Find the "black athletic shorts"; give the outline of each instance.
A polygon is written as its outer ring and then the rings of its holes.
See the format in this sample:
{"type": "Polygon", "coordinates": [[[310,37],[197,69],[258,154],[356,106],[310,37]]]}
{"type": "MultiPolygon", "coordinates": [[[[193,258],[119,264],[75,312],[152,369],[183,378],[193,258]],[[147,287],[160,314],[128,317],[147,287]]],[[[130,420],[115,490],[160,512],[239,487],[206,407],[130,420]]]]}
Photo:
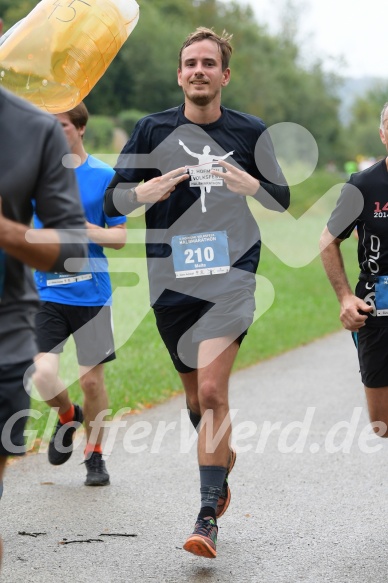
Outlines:
{"type": "Polygon", "coordinates": [[[25,361],[27,362],[0,366],[0,456],[17,455],[23,455],[25,451],[24,429],[29,415],[30,401],[30,380],[34,370],[33,361],[25,361]]]}
{"type": "Polygon", "coordinates": [[[378,327],[364,326],[360,328],[355,340],[357,346],[361,377],[364,385],[369,388],[388,387],[388,327],[378,327]]]}
{"type": "Polygon", "coordinates": [[[116,359],[115,352],[112,325],[111,306],[96,307],[67,305],[51,302],[43,302],[36,316],[36,333],[39,352],[61,354],[68,338],[73,335],[76,347],[78,363],[82,366],[93,366],[116,359]]]}
{"type": "Polygon", "coordinates": [[[233,295],[225,294],[218,297],[216,302],[200,301],[188,304],[181,304],[177,306],[162,306],[157,304],[153,305],[157,325],[160,335],[168,350],[173,363],[177,371],[181,373],[187,373],[197,369],[198,344],[205,339],[233,336],[240,345],[253,320],[255,301],[252,292],[248,290],[243,290],[233,295]]]}

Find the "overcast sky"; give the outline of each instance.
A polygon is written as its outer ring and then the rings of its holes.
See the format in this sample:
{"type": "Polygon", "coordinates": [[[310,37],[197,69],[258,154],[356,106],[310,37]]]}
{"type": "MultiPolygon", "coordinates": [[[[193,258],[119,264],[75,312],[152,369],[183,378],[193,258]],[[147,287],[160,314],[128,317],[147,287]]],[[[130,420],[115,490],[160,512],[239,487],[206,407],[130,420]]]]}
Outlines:
{"type": "MultiPolygon", "coordinates": [[[[388,77],[388,56],[387,52],[388,40],[387,30],[388,20],[388,0],[294,0],[295,4],[301,5],[305,7],[300,18],[300,25],[299,38],[302,42],[302,48],[305,55],[321,56],[325,63],[325,69],[334,70],[345,76],[358,77],[367,76],[388,77]],[[342,56],[346,59],[347,65],[338,70],[338,65],[330,57],[342,56]]],[[[276,31],[279,23],[279,13],[284,5],[284,0],[236,0],[242,4],[249,4],[253,7],[259,22],[268,24],[271,30],[276,31]]]]}

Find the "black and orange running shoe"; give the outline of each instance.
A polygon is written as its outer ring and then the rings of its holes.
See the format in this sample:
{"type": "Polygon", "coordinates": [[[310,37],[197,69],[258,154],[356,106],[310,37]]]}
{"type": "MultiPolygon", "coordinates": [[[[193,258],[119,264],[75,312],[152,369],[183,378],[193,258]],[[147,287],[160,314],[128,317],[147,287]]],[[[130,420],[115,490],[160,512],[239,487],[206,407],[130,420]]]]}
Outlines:
{"type": "Polygon", "coordinates": [[[216,558],[216,548],[218,529],[217,524],[215,519],[211,517],[207,517],[205,518],[198,518],[192,534],[187,539],[183,547],[183,549],[195,555],[207,558],[216,558]]]}
{"type": "Polygon", "coordinates": [[[53,434],[50,440],[48,450],[48,458],[51,465],[60,465],[66,462],[71,457],[73,450],[73,440],[76,429],[82,425],[83,421],[83,413],[81,407],[74,403],[74,417],[72,422],[64,424],[61,423],[59,419],[53,434]]]}
{"type": "Polygon", "coordinates": [[[220,518],[226,511],[229,506],[231,498],[231,493],[230,488],[228,482],[228,478],[230,473],[234,467],[237,455],[235,450],[232,447],[230,451],[229,464],[227,470],[225,478],[217,504],[216,513],[216,519],[220,518]]]}
{"type": "Polygon", "coordinates": [[[102,457],[102,454],[97,452],[93,452],[89,458],[84,461],[87,469],[87,474],[86,481],[84,482],[86,486],[105,486],[110,484],[110,478],[106,468],[105,462],[102,457]]]}

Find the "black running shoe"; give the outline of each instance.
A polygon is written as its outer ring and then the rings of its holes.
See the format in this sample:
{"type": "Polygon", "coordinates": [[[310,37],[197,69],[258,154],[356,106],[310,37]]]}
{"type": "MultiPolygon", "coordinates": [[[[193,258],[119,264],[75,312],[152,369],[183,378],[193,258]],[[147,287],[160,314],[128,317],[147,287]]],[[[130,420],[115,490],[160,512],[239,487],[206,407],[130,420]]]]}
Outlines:
{"type": "Polygon", "coordinates": [[[110,478],[108,473],[106,469],[105,462],[102,458],[102,454],[97,452],[93,452],[88,459],[84,460],[87,470],[87,475],[85,485],[90,486],[104,486],[110,484],[110,478]]]}
{"type": "Polygon", "coordinates": [[[183,549],[196,555],[208,558],[216,558],[216,548],[218,529],[217,524],[215,519],[211,517],[206,518],[198,518],[193,532],[187,539],[183,547],[183,549]]]}
{"type": "Polygon", "coordinates": [[[73,440],[76,429],[83,423],[83,415],[81,407],[74,403],[74,418],[72,422],[63,424],[58,420],[56,428],[50,440],[48,451],[48,456],[49,462],[53,465],[60,465],[66,462],[71,457],[73,450],[73,440]]]}

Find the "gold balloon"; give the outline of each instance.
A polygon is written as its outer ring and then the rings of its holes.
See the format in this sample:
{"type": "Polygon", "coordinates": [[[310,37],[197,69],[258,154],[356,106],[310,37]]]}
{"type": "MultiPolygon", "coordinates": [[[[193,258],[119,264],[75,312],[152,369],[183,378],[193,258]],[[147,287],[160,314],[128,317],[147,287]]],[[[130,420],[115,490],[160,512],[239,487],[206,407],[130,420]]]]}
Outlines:
{"type": "Polygon", "coordinates": [[[4,35],[0,42],[0,85],[31,102],[40,108],[52,113],[60,113],[70,110],[84,99],[104,73],[136,25],[139,17],[139,6],[135,0],[42,0],[27,16],[4,35]]]}

